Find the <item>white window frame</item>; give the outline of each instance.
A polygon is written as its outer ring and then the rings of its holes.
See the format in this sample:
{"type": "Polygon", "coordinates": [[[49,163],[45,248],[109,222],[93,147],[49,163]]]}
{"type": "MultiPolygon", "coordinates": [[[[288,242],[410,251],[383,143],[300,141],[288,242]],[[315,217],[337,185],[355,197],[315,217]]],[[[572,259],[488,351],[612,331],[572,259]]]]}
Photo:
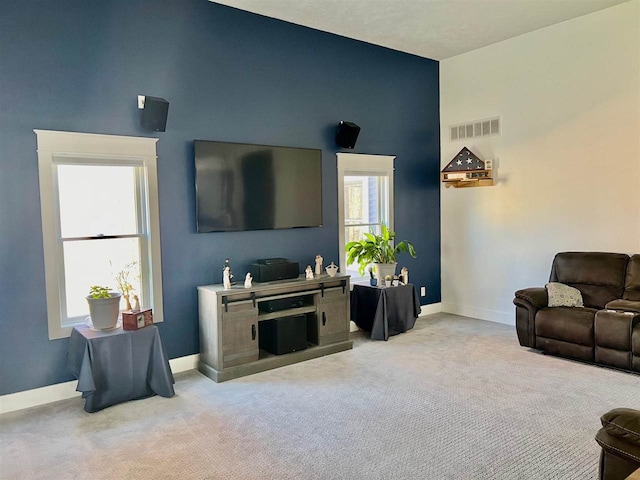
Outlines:
{"type": "Polygon", "coordinates": [[[43,130],[34,130],[37,137],[37,145],[43,240],[48,329],[50,340],[68,337],[76,324],[64,324],[66,314],[64,276],[64,264],[59,219],[57,164],[96,165],[126,165],[142,167],[142,174],[138,175],[140,197],[138,203],[140,210],[139,214],[140,230],[144,235],[140,240],[143,247],[141,251],[149,258],[149,275],[151,290],[147,297],[153,309],[154,323],[163,322],[162,282],[157,169],[156,138],[132,137],[43,130]]]}
{"type": "MultiPolygon", "coordinates": [[[[394,219],[394,164],[395,156],[365,154],[343,153],[337,153],[338,187],[338,218],[339,240],[339,250],[341,271],[346,271],[345,231],[346,227],[345,221],[344,202],[344,196],[345,176],[353,175],[388,176],[388,197],[389,201],[388,210],[388,228],[393,231],[394,219]]],[[[352,279],[352,282],[362,280],[366,277],[357,277],[352,279]]]]}

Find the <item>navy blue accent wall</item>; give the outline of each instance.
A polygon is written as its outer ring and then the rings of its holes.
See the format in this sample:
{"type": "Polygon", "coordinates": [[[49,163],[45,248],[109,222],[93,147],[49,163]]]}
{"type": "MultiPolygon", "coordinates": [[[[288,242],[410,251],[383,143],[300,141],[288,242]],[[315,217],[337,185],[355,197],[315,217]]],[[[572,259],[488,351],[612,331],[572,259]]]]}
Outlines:
{"type": "Polygon", "coordinates": [[[428,287],[422,304],[440,301],[439,102],[437,62],[217,5],[204,0],[164,1],[28,1],[0,0],[0,323],[0,395],[71,380],[66,368],[67,339],[48,341],[35,129],[159,137],[159,188],[165,322],[158,327],[171,358],[198,353],[197,285],[220,283],[224,257],[230,257],[235,274],[242,278],[252,260],[264,257],[288,257],[305,266],[320,252],[328,262],[338,261],[337,180],[334,134],[338,120],[352,121],[363,127],[354,152],[397,155],[395,182],[395,226],[400,238],[412,240],[419,254],[418,259],[403,258],[400,263],[409,267],[411,282],[428,287]],[[319,148],[323,150],[323,192],[324,226],[320,228],[272,231],[196,234],[192,140],[197,139],[319,148]],[[164,97],[170,102],[167,132],[154,134],[140,130],[137,109],[137,94],[164,97]]]}

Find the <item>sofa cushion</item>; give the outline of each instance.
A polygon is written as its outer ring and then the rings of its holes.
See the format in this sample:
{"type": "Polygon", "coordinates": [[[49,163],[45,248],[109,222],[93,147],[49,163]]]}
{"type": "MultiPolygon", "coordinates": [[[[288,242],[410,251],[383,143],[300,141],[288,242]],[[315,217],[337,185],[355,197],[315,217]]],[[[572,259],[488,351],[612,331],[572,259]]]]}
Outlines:
{"type": "Polygon", "coordinates": [[[625,282],[625,289],[622,298],[626,300],[640,301],[640,254],[634,254],[629,260],[626,273],[625,282]]]}
{"type": "Polygon", "coordinates": [[[561,306],[570,307],[584,307],[581,292],[577,289],[564,284],[556,282],[552,282],[545,285],[548,295],[548,307],[557,307],[561,306]]]}
{"type": "Polygon", "coordinates": [[[585,346],[594,347],[594,318],[597,310],[589,308],[557,307],[542,308],[537,312],[535,320],[535,330],[536,336],[554,339],[585,346]]]}
{"type": "Polygon", "coordinates": [[[591,252],[561,252],[555,256],[550,277],[550,282],[560,282],[581,290],[585,307],[603,309],[607,302],[621,298],[624,290],[626,269],[629,258],[627,254],[591,252]]]}
{"type": "Polygon", "coordinates": [[[616,408],[604,414],[601,418],[601,422],[605,430],[612,436],[626,441],[635,445],[640,446],[640,411],[634,409],[624,408],[616,408]]]}

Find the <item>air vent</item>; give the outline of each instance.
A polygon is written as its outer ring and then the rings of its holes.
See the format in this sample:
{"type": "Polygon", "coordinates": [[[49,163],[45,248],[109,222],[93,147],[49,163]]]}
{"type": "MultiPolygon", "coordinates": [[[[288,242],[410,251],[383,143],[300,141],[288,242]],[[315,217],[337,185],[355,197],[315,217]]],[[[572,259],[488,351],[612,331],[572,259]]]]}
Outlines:
{"type": "Polygon", "coordinates": [[[495,135],[499,135],[501,131],[501,124],[500,117],[497,117],[488,119],[480,120],[467,123],[450,126],[450,141],[454,141],[459,140],[477,137],[483,137],[495,135]]]}

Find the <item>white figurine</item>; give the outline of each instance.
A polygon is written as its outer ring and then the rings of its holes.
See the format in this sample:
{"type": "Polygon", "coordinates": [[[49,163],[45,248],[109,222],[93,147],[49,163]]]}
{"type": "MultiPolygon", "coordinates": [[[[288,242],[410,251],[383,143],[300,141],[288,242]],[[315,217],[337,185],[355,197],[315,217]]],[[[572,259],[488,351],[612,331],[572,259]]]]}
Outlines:
{"type": "Polygon", "coordinates": [[[231,288],[230,267],[226,266],[223,271],[223,283],[224,289],[229,289],[231,288]]]}
{"type": "Polygon", "coordinates": [[[229,258],[226,258],[224,263],[223,270],[223,272],[225,268],[228,268],[229,270],[229,276],[230,280],[233,279],[234,276],[231,270],[229,258]]]}
{"type": "Polygon", "coordinates": [[[305,270],[305,275],[306,279],[313,279],[314,277],[313,271],[310,265],[308,265],[305,270]]]}
{"type": "Polygon", "coordinates": [[[245,288],[250,288],[252,285],[252,277],[250,273],[247,273],[245,278],[244,285],[245,288]]]}
{"type": "Polygon", "coordinates": [[[323,257],[320,255],[316,255],[315,260],[315,275],[318,276],[322,274],[322,267],[323,257]]]}
{"type": "Polygon", "coordinates": [[[409,283],[408,274],[408,269],[405,267],[404,266],[401,270],[401,275],[400,275],[402,279],[402,283],[406,285],[409,283]]]}

